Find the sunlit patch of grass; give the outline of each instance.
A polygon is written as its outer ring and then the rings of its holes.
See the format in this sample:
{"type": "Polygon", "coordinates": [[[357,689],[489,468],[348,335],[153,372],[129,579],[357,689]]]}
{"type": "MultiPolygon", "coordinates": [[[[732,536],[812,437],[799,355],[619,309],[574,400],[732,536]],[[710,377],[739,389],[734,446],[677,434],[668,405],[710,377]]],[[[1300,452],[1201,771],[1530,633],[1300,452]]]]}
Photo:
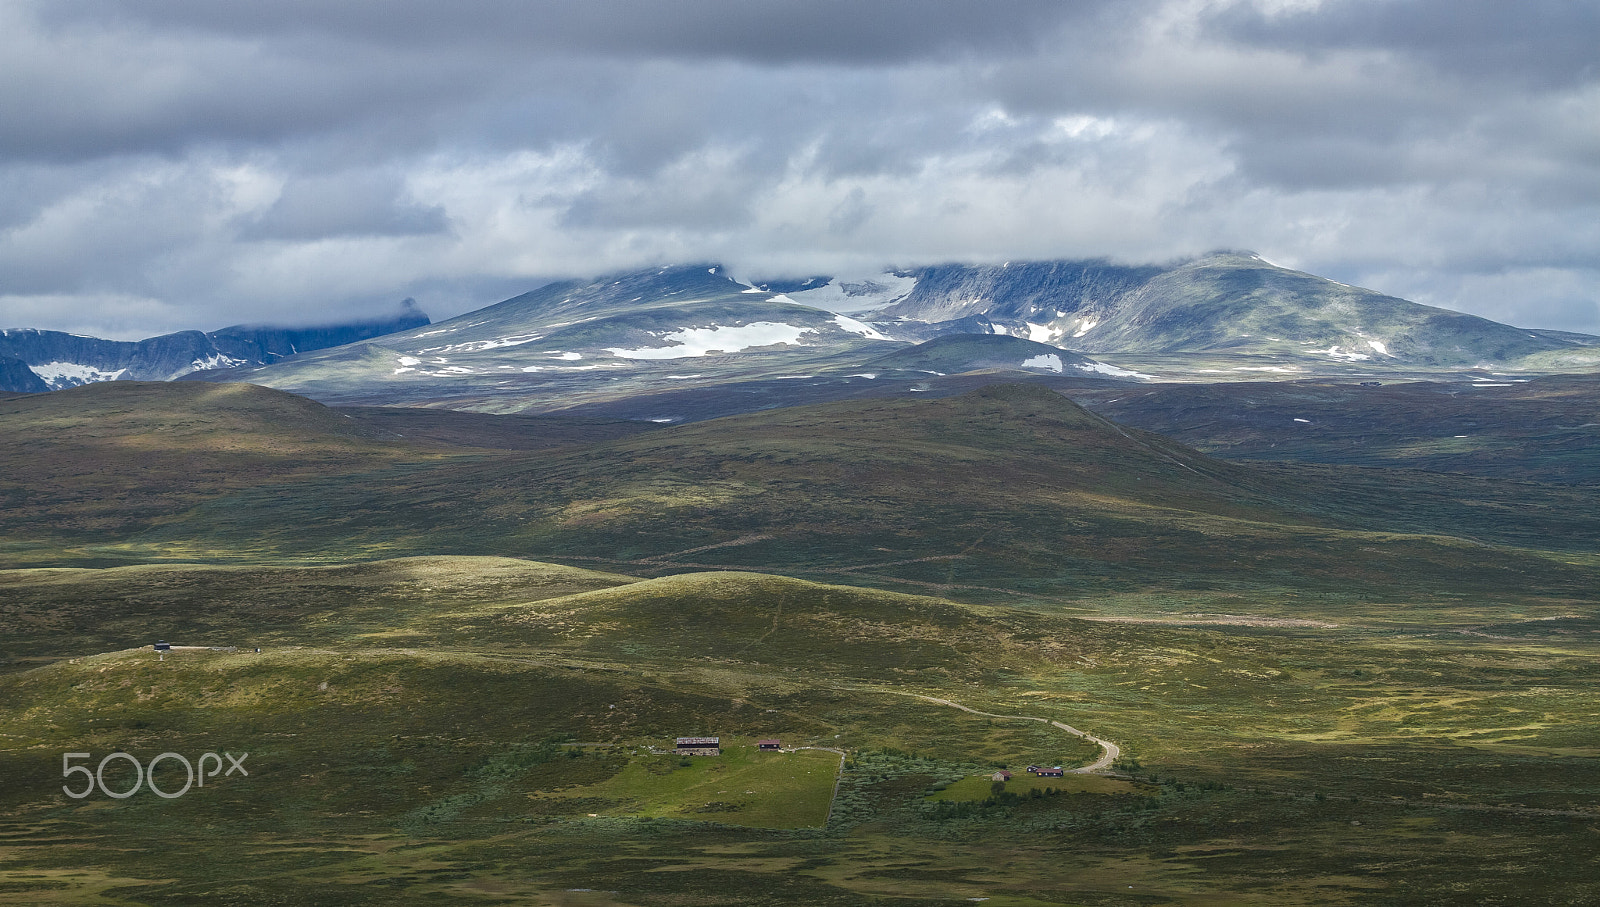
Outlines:
{"type": "Polygon", "coordinates": [[[535,796],[602,800],[613,805],[598,809],[601,815],[694,819],[736,825],[772,828],[820,827],[827,817],[840,755],[823,751],[761,752],[750,742],[739,743],[725,737],[721,756],[679,757],[674,754],[636,755],[621,772],[602,782],[535,796]]]}

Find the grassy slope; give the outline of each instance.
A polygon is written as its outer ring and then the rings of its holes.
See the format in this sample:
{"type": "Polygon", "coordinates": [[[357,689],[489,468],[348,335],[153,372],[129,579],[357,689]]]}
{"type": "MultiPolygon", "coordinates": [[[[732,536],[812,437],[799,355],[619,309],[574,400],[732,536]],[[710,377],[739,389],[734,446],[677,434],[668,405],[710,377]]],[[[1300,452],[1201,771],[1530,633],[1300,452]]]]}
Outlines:
{"type": "MultiPolygon", "coordinates": [[[[772,564],[855,582],[932,586],[1031,605],[1018,611],[739,572],[646,579],[496,558],[434,558],[331,568],[169,566],[8,572],[0,597],[12,668],[0,684],[0,902],[221,903],[682,903],[932,903],[982,895],[1000,903],[1567,903],[1600,897],[1600,866],[1581,848],[1596,815],[1593,566],[1579,551],[1522,551],[1442,537],[1397,537],[1396,525],[1572,546],[1593,511],[1555,505],[1584,491],[1370,470],[1229,466],[1148,434],[1119,430],[1051,395],[1003,389],[934,403],[856,403],[706,423],[570,452],[501,454],[236,491],[166,521],[125,551],[187,550],[250,559],[389,551],[562,551],[643,574],[682,571],[688,563],[772,564]],[[638,744],[721,727],[851,749],[834,822],[824,833],[598,817],[638,744]],[[1092,753],[1042,725],[977,718],[903,695],[941,695],[989,712],[1049,716],[1115,740],[1140,762],[1141,794],[1093,793],[994,805],[925,800],[933,786],[998,762],[1084,763],[1092,753]],[[59,793],[61,752],[250,750],[253,774],[175,800],[69,801],[59,793]],[[1340,627],[1126,624],[1059,617],[1062,604],[1188,620],[1194,611],[1332,618],[1340,627]],[[184,653],[164,662],[127,648],[157,635],[202,644],[266,643],[264,653],[184,653]],[[572,757],[548,741],[562,736],[593,744],[572,757]],[[31,670],[21,655],[82,656],[31,670]],[[988,585],[1054,593],[1027,598],[970,587],[988,585]]],[[[159,456],[144,475],[174,474],[159,456]]]]}
{"type": "Polygon", "coordinates": [[[46,394],[0,399],[0,421],[5,429],[0,445],[0,492],[6,529],[44,534],[75,533],[113,535],[144,525],[227,490],[317,476],[372,471],[400,461],[436,458],[440,452],[400,442],[360,425],[319,404],[286,393],[243,384],[107,382],[46,394]]]}
{"type": "MultiPolygon", "coordinates": [[[[718,890],[733,903],[870,903],[876,898],[993,896],[1003,903],[1273,903],[1565,901],[1595,893],[1593,861],[1570,854],[1575,819],[1536,810],[1595,810],[1593,640],[1542,626],[1446,641],[1378,630],[1263,630],[1110,625],[750,575],[682,576],[544,599],[542,576],[572,581],[570,572],[534,564],[462,560],[367,567],[359,597],[402,602],[427,578],[429,608],[395,609],[389,636],[310,611],[293,621],[227,609],[219,636],[276,633],[283,641],[259,654],[110,652],[1,677],[0,898],[30,904],[106,891],[110,902],[355,904],[421,900],[556,903],[563,888],[616,890],[619,903],[664,904],[718,890]],[[693,814],[691,774],[650,788],[632,749],[685,731],[843,745],[855,752],[827,835],[584,817],[633,809],[737,824],[734,812],[693,814]],[[990,711],[1053,716],[1121,742],[1142,764],[1137,792],[1102,791],[985,807],[924,800],[934,784],[974,774],[984,762],[1085,762],[1090,754],[1038,725],[986,720],[896,694],[907,690],[944,695],[990,711]],[[221,779],[178,800],[72,801],[59,794],[61,751],[105,753],[119,747],[137,755],[249,750],[251,777],[221,779]],[[943,646],[944,666],[922,669],[905,655],[943,646]],[[589,743],[574,755],[545,742],[562,736],[589,743]]],[[[207,585],[217,598],[289,598],[338,572],[196,569],[190,582],[144,588],[154,612],[180,609],[191,585],[207,585]]],[[[37,576],[39,583],[103,589],[125,571],[37,576]]]]}
{"type": "Polygon", "coordinates": [[[90,552],[98,557],[262,560],[449,552],[531,556],[648,575],[704,568],[750,569],[989,601],[1067,600],[1179,590],[1216,597],[1246,596],[1281,613],[1294,596],[1318,596],[1328,608],[1403,601],[1422,603],[1489,594],[1495,602],[1587,600],[1595,583],[1583,554],[1600,534],[1593,489],[1508,484],[1470,477],[1312,465],[1240,466],[1217,461],[1155,435],[1118,427],[1039,387],[994,387],[942,400],[860,401],[756,414],[674,428],[571,452],[513,454],[397,470],[368,481],[345,478],[233,494],[156,528],[90,552]]]}
{"type": "Polygon", "coordinates": [[[335,412],[348,416],[363,426],[384,433],[387,437],[450,447],[514,450],[536,450],[585,445],[632,436],[660,428],[653,423],[612,419],[573,419],[550,416],[494,415],[483,413],[387,406],[336,407],[335,412]]]}
{"type": "Polygon", "coordinates": [[[1528,379],[1490,378],[1482,388],[1463,383],[1410,382],[1362,388],[1354,382],[1247,383],[1156,386],[1139,391],[1080,389],[1068,394],[1111,420],[1166,435],[1221,458],[1329,463],[1464,473],[1511,480],[1594,484],[1600,477],[1600,445],[1596,445],[1596,414],[1600,409],[1600,380],[1586,375],[1528,379]]]}
{"type": "MultiPolygon", "coordinates": [[[[509,601],[534,601],[631,582],[633,578],[520,560],[485,557],[419,557],[333,567],[200,567],[192,565],[150,565],[96,570],[64,569],[0,571],[0,657],[24,666],[34,659],[50,660],[85,651],[104,651],[151,643],[160,637],[176,644],[243,647],[326,644],[364,640],[373,645],[452,642],[477,607],[509,601]]],[[[471,637],[472,644],[493,649],[495,639],[471,637]]]]}

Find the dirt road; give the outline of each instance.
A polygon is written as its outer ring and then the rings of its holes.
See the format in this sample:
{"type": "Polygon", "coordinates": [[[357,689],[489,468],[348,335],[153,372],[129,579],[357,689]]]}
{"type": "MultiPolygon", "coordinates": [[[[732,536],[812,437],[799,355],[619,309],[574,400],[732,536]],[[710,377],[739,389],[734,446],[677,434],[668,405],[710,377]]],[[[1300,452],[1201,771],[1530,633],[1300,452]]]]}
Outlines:
{"type": "Polygon", "coordinates": [[[1060,722],[1045,718],[1032,716],[1002,715],[979,711],[951,700],[911,693],[906,693],[920,699],[948,706],[973,714],[985,717],[1014,720],[1026,720],[1045,723],[1096,744],[1103,749],[1101,757],[1091,764],[1070,770],[1069,773],[1085,774],[1101,772],[1110,766],[1121,754],[1120,748],[1115,744],[1060,722]]]}

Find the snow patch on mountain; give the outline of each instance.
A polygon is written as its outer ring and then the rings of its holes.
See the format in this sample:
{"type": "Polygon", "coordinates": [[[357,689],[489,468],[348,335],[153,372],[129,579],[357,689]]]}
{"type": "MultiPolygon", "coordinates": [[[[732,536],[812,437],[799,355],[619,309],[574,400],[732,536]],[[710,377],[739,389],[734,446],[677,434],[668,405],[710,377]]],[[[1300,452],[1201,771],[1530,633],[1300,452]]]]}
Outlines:
{"type": "Polygon", "coordinates": [[[31,370],[53,390],[82,386],[89,383],[116,380],[127,374],[127,369],[107,371],[92,366],[69,362],[53,361],[45,364],[28,366],[31,370]]]}
{"type": "Polygon", "coordinates": [[[1090,372],[1103,374],[1115,377],[1131,377],[1143,380],[1157,380],[1153,376],[1121,368],[1101,362],[1096,361],[1075,365],[1078,369],[1090,372]]]}
{"type": "Polygon", "coordinates": [[[1028,329],[1028,339],[1035,342],[1048,344],[1059,338],[1064,332],[1047,325],[1036,324],[1025,321],[1025,325],[1028,329]]]}
{"type": "Polygon", "coordinates": [[[1328,350],[1314,351],[1319,354],[1328,356],[1333,359],[1343,361],[1364,361],[1372,359],[1370,355],[1353,351],[1342,351],[1340,345],[1332,345],[1328,350]]]}
{"type": "Polygon", "coordinates": [[[1024,360],[1021,364],[1021,368],[1032,368],[1047,369],[1059,374],[1063,371],[1063,362],[1057,354],[1042,354],[1024,360]]]}
{"type": "Polygon", "coordinates": [[[687,328],[665,334],[660,338],[674,345],[633,349],[607,348],[614,356],[629,359],[654,360],[674,359],[705,356],[713,352],[726,354],[739,352],[749,348],[782,345],[802,346],[799,339],[805,333],[813,333],[812,329],[779,322],[755,322],[740,326],[715,325],[709,328],[687,328]]]}
{"type": "Polygon", "coordinates": [[[834,278],[816,289],[790,290],[786,294],[790,300],[803,305],[837,313],[854,313],[878,309],[898,301],[909,295],[917,284],[917,278],[889,273],[881,273],[864,278],[834,278]]]}
{"type": "Polygon", "coordinates": [[[543,338],[544,334],[532,334],[523,336],[513,336],[481,341],[472,341],[429,349],[428,352],[477,352],[506,347],[518,346],[536,341],[543,338]]]}
{"type": "Polygon", "coordinates": [[[844,331],[858,334],[873,340],[891,341],[893,339],[886,336],[869,326],[843,314],[837,314],[833,321],[844,331]]]}
{"type": "Polygon", "coordinates": [[[215,353],[209,356],[193,360],[189,366],[179,372],[179,376],[197,371],[232,368],[243,365],[250,364],[250,360],[231,357],[219,353],[215,353]]]}

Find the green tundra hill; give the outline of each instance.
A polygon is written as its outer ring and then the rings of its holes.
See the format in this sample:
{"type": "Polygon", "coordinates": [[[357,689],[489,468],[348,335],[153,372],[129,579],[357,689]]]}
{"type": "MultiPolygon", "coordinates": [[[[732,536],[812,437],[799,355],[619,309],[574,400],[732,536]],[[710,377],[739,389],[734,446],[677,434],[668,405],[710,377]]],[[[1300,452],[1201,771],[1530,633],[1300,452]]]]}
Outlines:
{"type": "Polygon", "coordinates": [[[1483,371],[1471,382],[1407,381],[1400,382],[1312,381],[1158,385],[1135,391],[1078,388],[1068,393],[1076,400],[1120,424],[1156,432],[1229,460],[1315,462],[1471,474],[1512,481],[1594,485],[1600,476],[1600,380],[1593,375],[1527,376],[1483,371]]]}
{"type": "Polygon", "coordinates": [[[0,498],[7,527],[36,527],[46,532],[118,533],[145,524],[230,489],[300,478],[365,471],[406,459],[425,459],[439,454],[360,424],[306,398],[252,385],[116,381],[99,383],[50,393],[0,397],[0,498]]]}
{"type": "MultiPolygon", "coordinates": [[[[1460,603],[1559,602],[1589,598],[1600,519],[1593,488],[1509,483],[1474,477],[1317,464],[1236,464],[1214,459],[1163,437],[1114,424],[1043,387],[998,385],[950,398],[854,401],[773,411],[667,428],[620,440],[520,451],[394,447],[359,471],[189,491],[156,520],[124,518],[125,531],[63,537],[57,527],[6,514],[6,552],[14,566],[102,565],[159,561],[230,563],[326,563],[433,554],[526,556],[643,577],[711,569],[756,571],[974,601],[1099,607],[1161,595],[1246,596],[1280,616],[1315,617],[1318,607],[1395,614],[1394,601],[1450,612],[1460,603]]],[[[188,441],[167,448],[181,462],[188,441]]],[[[93,504],[119,514],[116,499],[93,504]]]]}
{"type": "MultiPolygon", "coordinates": [[[[525,603],[634,582],[635,578],[510,558],[434,556],[406,558],[320,567],[163,565],[143,565],[102,569],[61,568],[0,571],[0,660],[9,660],[14,669],[92,651],[113,651],[166,639],[208,646],[260,647],[345,644],[366,640],[373,644],[448,641],[476,608],[512,601],[525,603]]],[[[486,636],[472,641],[490,646],[498,642],[486,636]]]]}
{"type": "MultiPolygon", "coordinates": [[[[112,648],[56,649],[53,662],[0,675],[0,901],[13,903],[342,904],[433,903],[662,904],[714,898],[732,904],[941,904],[978,896],[1015,905],[1090,903],[1242,904],[1560,902],[1595,891],[1595,863],[1569,847],[1600,815],[1593,743],[1594,640],[1582,622],[1527,621],[1444,638],[1377,625],[1113,623],[732,572],[639,580],[511,559],[434,557],[333,568],[157,567],[13,572],[4,601],[33,600],[42,615],[76,600],[83,639],[112,639],[112,648]],[[129,759],[247,753],[245,774],[218,775],[170,800],[142,789],[126,799],[64,794],[63,752],[94,768],[118,751],[101,775],[111,791],[132,787],[129,759]],[[922,696],[990,713],[1050,718],[1117,742],[1127,755],[1110,778],[1025,779],[986,796],[997,766],[1089,763],[1099,749],[1042,722],[977,716],[922,696]],[[836,796],[827,751],[799,751],[815,763],[763,762],[750,744],[764,737],[844,751],[836,796]],[[667,752],[675,735],[720,735],[729,755],[684,759],[667,752]],[[128,639],[187,614],[166,656],[128,639]]],[[[71,645],[54,627],[23,623],[5,629],[36,648],[71,645]]],[[[184,770],[169,758],[154,776],[165,792],[184,787],[184,770]]]]}

